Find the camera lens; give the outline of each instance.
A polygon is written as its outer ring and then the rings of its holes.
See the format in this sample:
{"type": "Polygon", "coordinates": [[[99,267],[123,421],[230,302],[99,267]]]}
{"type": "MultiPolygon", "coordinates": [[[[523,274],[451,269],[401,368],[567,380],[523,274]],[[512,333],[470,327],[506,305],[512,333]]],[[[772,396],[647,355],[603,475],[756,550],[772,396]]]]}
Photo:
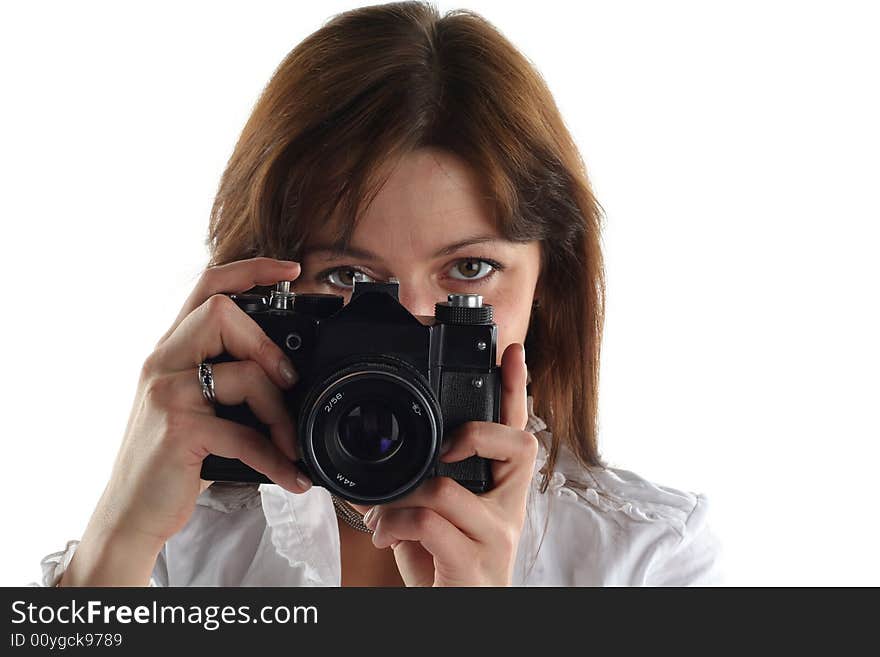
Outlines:
{"type": "Polygon", "coordinates": [[[398,420],[394,412],[380,403],[369,402],[356,405],[341,417],[337,429],[339,442],[343,448],[353,458],[368,462],[379,462],[389,458],[400,448],[403,438],[398,420]]]}
{"type": "Polygon", "coordinates": [[[347,500],[367,504],[381,504],[405,495],[428,476],[437,459],[441,442],[443,422],[438,401],[425,377],[409,364],[386,356],[371,355],[332,365],[317,377],[302,402],[298,430],[299,443],[305,460],[315,481],[347,500]]]}

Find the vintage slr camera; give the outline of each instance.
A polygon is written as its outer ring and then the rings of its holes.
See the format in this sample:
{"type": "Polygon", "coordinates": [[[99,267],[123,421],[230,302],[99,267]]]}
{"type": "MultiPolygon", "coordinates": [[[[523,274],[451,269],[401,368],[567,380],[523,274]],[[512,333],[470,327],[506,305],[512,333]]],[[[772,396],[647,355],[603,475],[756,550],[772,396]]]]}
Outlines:
{"type": "MultiPolygon", "coordinates": [[[[452,464],[438,461],[445,438],[464,422],[473,420],[498,422],[500,404],[500,369],[496,365],[496,335],[492,305],[483,305],[481,296],[449,294],[447,302],[435,304],[435,317],[411,315],[399,302],[397,283],[356,282],[350,302],[345,306],[341,295],[291,293],[289,282],[277,283],[269,298],[258,294],[229,295],[289,357],[301,378],[285,393],[285,402],[295,422],[301,460],[297,463],[313,481],[348,501],[376,505],[402,497],[430,476],[450,476],[475,493],[491,489],[490,461],[476,456],[452,464]]],[[[201,477],[209,481],[270,482],[268,478],[238,460],[210,455],[203,462],[201,477]]],[[[256,428],[269,439],[269,429],[256,418],[246,404],[234,406],[216,405],[216,415],[256,428]]],[[[225,353],[209,362],[234,360],[225,353]]]]}

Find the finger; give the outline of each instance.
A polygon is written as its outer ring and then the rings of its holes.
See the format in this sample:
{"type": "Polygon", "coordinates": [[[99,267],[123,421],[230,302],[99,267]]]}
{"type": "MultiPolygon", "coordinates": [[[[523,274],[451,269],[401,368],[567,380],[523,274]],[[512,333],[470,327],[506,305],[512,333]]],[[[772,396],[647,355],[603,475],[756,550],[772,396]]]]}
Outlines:
{"type": "MultiPolygon", "coordinates": [[[[219,404],[230,406],[246,403],[259,421],[268,426],[272,441],[290,460],[298,460],[295,426],[280,391],[272,382],[258,364],[253,361],[235,361],[213,364],[215,398],[219,404]]],[[[214,415],[216,411],[215,406],[204,398],[196,369],[190,369],[155,380],[150,387],[151,398],[165,408],[172,408],[214,415]]]]}
{"type": "Polygon", "coordinates": [[[516,429],[497,423],[472,421],[462,424],[450,437],[450,448],[439,458],[444,462],[456,462],[476,455],[491,460],[490,464],[494,487],[482,496],[483,498],[501,500],[506,504],[514,500],[518,508],[521,494],[526,491],[528,481],[532,479],[538,448],[538,441],[532,433],[516,429]]]}
{"type": "Polygon", "coordinates": [[[380,515],[372,538],[374,545],[378,548],[388,547],[398,541],[417,541],[438,560],[450,563],[465,562],[475,562],[476,545],[450,522],[432,510],[424,508],[404,508],[402,509],[389,509],[380,515]]]}
{"type": "Polygon", "coordinates": [[[512,343],[504,349],[501,366],[502,372],[500,422],[513,428],[521,430],[525,428],[528,420],[527,394],[526,387],[527,373],[524,348],[521,343],[512,343]]]}
{"type": "Polygon", "coordinates": [[[197,284],[185,302],[180,312],[170,328],[160,339],[156,346],[161,345],[170,336],[185,317],[215,294],[224,293],[229,294],[245,292],[258,285],[273,285],[280,281],[294,281],[299,275],[301,270],[300,263],[264,257],[257,257],[208,268],[202,274],[197,284]]]}
{"type": "Polygon", "coordinates": [[[245,464],[267,476],[271,481],[292,492],[304,492],[311,487],[311,482],[301,472],[271,441],[254,429],[235,422],[212,416],[197,414],[184,415],[193,425],[187,428],[188,439],[194,443],[193,451],[202,460],[209,454],[241,460],[245,464]]]}
{"type": "Polygon", "coordinates": [[[375,523],[378,516],[390,509],[422,507],[432,510],[449,521],[470,539],[485,543],[489,542],[498,523],[483,500],[450,477],[434,477],[428,479],[413,491],[402,498],[375,507],[365,515],[365,522],[370,529],[375,523]]]}
{"type": "Polygon", "coordinates": [[[295,373],[292,364],[278,345],[273,342],[255,321],[226,295],[218,294],[213,296],[186,317],[174,333],[149,356],[149,368],[156,372],[168,372],[188,370],[209,358],[217,356],[225,352],[237,360],[251,360],[257,362],[276,385],[281,388],[288,388],[295,380],[287,380],[283,374],[285,366],[295,373]]]}

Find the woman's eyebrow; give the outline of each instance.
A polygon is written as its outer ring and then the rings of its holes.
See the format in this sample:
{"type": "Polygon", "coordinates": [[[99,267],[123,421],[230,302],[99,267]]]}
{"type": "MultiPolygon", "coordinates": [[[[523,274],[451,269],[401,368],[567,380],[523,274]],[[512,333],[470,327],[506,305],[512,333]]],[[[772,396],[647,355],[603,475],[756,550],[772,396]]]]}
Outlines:
{"type": "MultiPolygon", "coordinates": [[[[303,256],[307,254],[324,254],[323,260],[329,260],[339,258],[352,257],[370,261],[376,261],[382,259],[378,255],[368,250],[352,246],[345,248],[336,247],[330,244],[315,244],[304,249],[303,256]]],[[[492,235],[480,235],[455,242],[440,249],[433,254],[433,258],[444,256],[471,245],[490,242],[506,242],[507,240],[492,235]]]]}

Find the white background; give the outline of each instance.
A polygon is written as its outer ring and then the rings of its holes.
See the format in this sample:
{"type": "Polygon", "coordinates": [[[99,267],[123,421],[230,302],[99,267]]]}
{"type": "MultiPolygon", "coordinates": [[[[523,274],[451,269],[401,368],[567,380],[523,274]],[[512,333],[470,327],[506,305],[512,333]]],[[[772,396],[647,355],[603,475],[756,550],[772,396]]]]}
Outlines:
{"type": "MultiPolygon", "coordinates": [[[[464,2],[439,6],[473,8],[495,23],[542,71],[580,148],[607,216],[608,313],[602,365],[601,448],[607,460],[659,483],[708,494],[730,584],[879,584],[876,473],[880,456],[878,266],[880,150],[878,76],[880,20],[870,2],[737,2],[464,2]]],[[[167,328],[204,266],[207,218],[221,172],[258,94],[288,50],[332,15],[356,3],[246,2],[234,3],[17,3],[0,9],[0,159],[3,307],[0,327],[3,530],[0,585],[20,585],[39,579],[39,559],[81,534],[106,481],[127,420],[141,363],[167,328]]]]}

